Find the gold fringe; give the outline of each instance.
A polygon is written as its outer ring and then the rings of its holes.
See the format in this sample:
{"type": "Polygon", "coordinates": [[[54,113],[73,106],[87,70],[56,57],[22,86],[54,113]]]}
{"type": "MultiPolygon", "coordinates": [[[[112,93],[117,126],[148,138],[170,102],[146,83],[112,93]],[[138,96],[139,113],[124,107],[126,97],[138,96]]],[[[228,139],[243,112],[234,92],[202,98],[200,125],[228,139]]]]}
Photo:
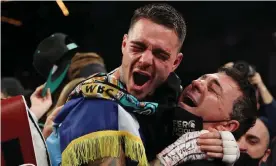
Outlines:
{"type": "Polygon", "coordinates": [[[100,131],[91,133],[78,138],[72,141],[65,149],[62,154],[62,166],[78,166],[82,164],[86,164],[90,161],[94,161],[100,159],[108,157],[120,157],[120,148],[123,147],[125,148],[124,152],[126,157],[127,157],[134,161],[137,161],[139,166],[147,166],[148,164],[144,147],[142,142],[140,138],[126,131],[115,131],[109,130],[107,131],[100,131]]]}

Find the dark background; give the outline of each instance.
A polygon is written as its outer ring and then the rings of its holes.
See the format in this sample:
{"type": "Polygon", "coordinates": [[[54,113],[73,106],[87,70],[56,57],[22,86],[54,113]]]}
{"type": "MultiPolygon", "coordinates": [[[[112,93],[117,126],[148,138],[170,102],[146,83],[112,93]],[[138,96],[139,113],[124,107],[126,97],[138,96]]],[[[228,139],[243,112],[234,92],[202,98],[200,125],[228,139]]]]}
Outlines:
{"type": "MultiPolygon", "coordinates": [[[[33,89],[46,80],[36,73],[32,65],[33,54],[40,41],[45,38],[56,32],[60,32],[68,34],[72,38],[81,46],[82,51],[91,51],[99,53],[104,59],[109,72],[120,65],[121,59],[121,43],[123,34],[127,32],[132,14],[135,9],[150,2],[64,2],[70,13],[66,18],[62,13],[56,2],[1,2],[1,15],[22,21],[22,26],[16,26],[2,22],[1,25],[1,57],[2,77],[7,76],[14,76],[18,78],[26,88],[33,89]]],[[[183,61],[177,72],[182,79],[184,85],[204,73],[214,72],[220,66],[229,61],[244,60],[255,65],[262,76],[265,83],[276,96],[276,39],[273,34],[276,36],[276,2],[167,2],[182,13],[187,23],[187,37],[184,43],[182,50],[184,57],[183,61]]]]}

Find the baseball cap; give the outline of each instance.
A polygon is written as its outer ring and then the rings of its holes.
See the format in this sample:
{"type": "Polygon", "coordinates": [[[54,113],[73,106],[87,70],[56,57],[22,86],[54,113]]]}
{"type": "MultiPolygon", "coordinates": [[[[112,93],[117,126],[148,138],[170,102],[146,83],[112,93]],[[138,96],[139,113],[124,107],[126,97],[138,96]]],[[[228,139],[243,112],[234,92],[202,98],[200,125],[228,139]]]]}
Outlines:
{"type": "Polygon", "coordinates": [[[69,66],[70,66],[72,57],[74,56],[77,51],[78,47],[78,45],[69,38],[68,35],[61,33],[55,33],[43,40],[38,46],[34,54],[33,65],[37,71],[39,73],[45,78],[47,78],[46,84],[42,93],[43,97],[46,93],[46,91],[49,87],[52,94],[60,85],[66,77],[69,66]]]}

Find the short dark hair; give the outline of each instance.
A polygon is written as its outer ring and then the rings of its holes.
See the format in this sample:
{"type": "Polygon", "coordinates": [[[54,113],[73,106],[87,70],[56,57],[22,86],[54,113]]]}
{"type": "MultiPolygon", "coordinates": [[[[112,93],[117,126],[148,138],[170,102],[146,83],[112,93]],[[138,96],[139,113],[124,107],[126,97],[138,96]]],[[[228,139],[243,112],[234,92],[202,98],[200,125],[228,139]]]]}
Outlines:
{"type": "Polygon", "coordinates": [[[3,79],[2,77],[1,84],[1,91],[4,95],[9,96],[13,97],[11,96],[23,95],[24,93],[24,88],[19,80],[13,77],[4,77],[3,79]]]}
{"type": "Polygon", "coordinates": [[[243,95],[239,97],[234,101],[233,106],[233,111],[230,116],[231,120],[235,120],[239,121],[240,125],[238,129],[237,130],[233,132],[233,134],[237,140],[243,135],[255,124],[257,117],[257,104],[254,86],[249,82],[247,78],[242,75],[237,69],[233,68],[220,68],[217,72],[223,73],[232,78],[238,85],[242,94],[243,95]]]}
{"type": "Polygon", "coordinates": [[[186,24],[183,17],[182,16],[176,9],[169,5],[164,3],[152,3],[154,4],[149,4],[139,8],[135,10],[133,16],[132,15],[129,31],[133,26],[139,19],[144,18],[148,19],[154,22],[155,23],[162,25],[166,27],[174,30],[178,37],[180,42],[180,48],[181,48],[185,38],[186,34],[186,24]]]}

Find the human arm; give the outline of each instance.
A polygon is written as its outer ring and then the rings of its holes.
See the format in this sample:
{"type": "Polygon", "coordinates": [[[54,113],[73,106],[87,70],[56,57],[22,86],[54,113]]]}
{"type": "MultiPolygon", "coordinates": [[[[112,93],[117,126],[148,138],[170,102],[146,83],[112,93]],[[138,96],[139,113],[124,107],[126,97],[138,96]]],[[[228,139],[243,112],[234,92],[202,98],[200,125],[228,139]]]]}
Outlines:
{"type": "Polygon", "coordinates": [[[54,122],[53,122],[55,118],[62,108],[64,106],[60,106],[60,107],[55,108],[53,112],[47,117],[42,133],[45,139],[47,139],[47,137],[51,134],[53,130],[53,126],[54,122]]]}
{"type": "Polygon", "coordinates": [[[236,142],[234,137],[231,132],[225,131],[214,131],[209,132],[205,130],[200,131],[187,133],[183,135],[176,141],[170,145],[157,155],[157,157],[164,166],[170,166],[177,165],[181,163],[185,163],[190,161],[211,159],[212,160],[216,158],[221,159],[227,165],[232,165],[238,160],[240,153],[238,145],[236,142]]]}
{"type": "Polygon", "coordinates": [[[44,97],[42,96],[41,95],[43,89],[45,85],[40,85],[42,86],[37,87],[35,91],[33,93],[30,98],[31,102],[31,105],[30,110],[35,116],[38,121],[48,110],[51,106],[52,104],[52,100],[50,91],[48,88],[46,95],[44,97]]]}
{"type": "Polygon", "coordinates": [[[276,131],[275,130],[276,123],[275,125],[276,111],[276,102],[271,94],[263,82],[261,77],[259,73],[256,73],[251,79],[250,77],[250,82],[255,85],[258,89],[260,95],[264,104],[261,105],[261,109],[259,109],[263,112],[261,114],[267,117],[269,122],[268,121],[268,126],[271,130],[273,132],[269,134],[275,135],[276,131]]]}
{"type": "Polygon", "coordinates": [[[249,78],[250,83],[256,86],[257,87],[264,104],[269,104],[273,101],[273,97],[263,82],[263,81],[259,73],[257,71],[253,76],[249,78]]]}

